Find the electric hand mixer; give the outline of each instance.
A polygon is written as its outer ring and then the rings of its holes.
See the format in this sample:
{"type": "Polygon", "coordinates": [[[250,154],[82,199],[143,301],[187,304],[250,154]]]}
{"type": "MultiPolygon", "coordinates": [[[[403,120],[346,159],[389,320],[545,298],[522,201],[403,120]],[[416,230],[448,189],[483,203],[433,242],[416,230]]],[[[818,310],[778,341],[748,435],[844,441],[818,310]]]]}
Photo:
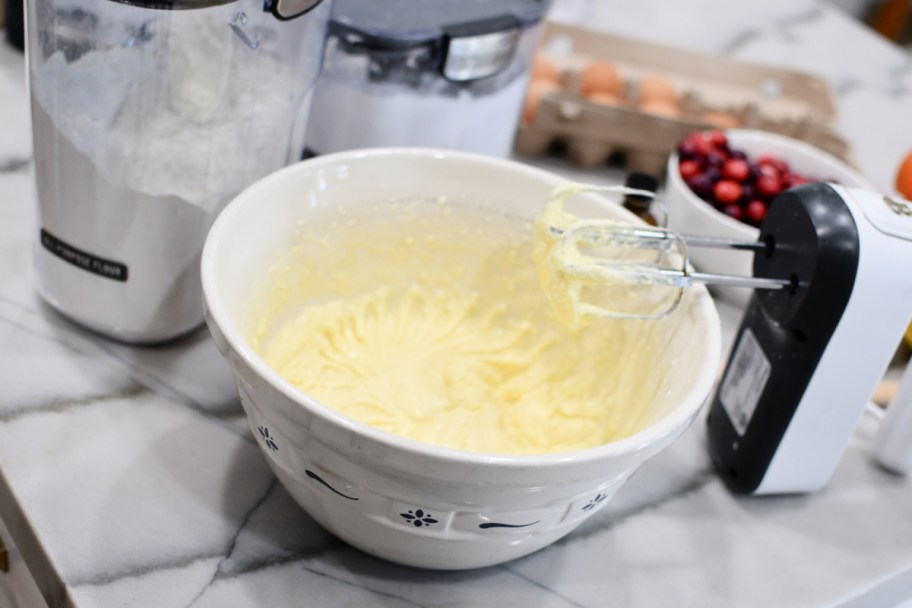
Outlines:
{"type": "Polygon", "coordinates": [[[571,254],[555,255],[559,273],[582,286],[601,282],[656,286],[673,290],[662,307],[639,314],[634,310],[615,311],[611,304],[580,302],[578,313],[608,316],[655,318],[672,313],[682,289],[692,281],[719,282],[757,288],[747,308],[708,417],[709,451],[720,475],[733,492],[760,494],[810,492],[825,486],[912,316],[912,272],[905,272],[912,260],[912,203],[863,190],[816,182],[781,193],[770,206],[755,243],[742,243],[678,235],[665,230],[591,220],[548,227],[555,240],[554,251],[569,250],[571,254]],[[746,249],[754,252],[753,278],[697,274],[687,267],[687,247],[699,245],[746,249]],[[595,247],[592,256],[579,248],[595,247]],[[601,255],[601,247],[609,247],[609,255],[601,255]],[[619,246],[624,252],[612,260],[619,246]]]}

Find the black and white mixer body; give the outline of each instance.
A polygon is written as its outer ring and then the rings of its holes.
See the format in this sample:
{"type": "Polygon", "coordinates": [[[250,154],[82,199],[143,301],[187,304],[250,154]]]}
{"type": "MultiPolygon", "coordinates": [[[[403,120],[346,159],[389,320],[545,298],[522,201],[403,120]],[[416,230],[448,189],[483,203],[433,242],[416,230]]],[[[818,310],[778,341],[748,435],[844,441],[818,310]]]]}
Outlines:
{"type": "Polygon", "coordinates": [[[767,247],[754,255],[754,277],[790,279],[791,289],[756,291],[748,305],[708,418],[709,448],[716,468],[729,487],[737,493],[770,494],[811,492],[826,485],[849,439],[912,316],[912,203],[868,191],[815,182],[780,194],[766,216],[758,239],[767,247]]]}

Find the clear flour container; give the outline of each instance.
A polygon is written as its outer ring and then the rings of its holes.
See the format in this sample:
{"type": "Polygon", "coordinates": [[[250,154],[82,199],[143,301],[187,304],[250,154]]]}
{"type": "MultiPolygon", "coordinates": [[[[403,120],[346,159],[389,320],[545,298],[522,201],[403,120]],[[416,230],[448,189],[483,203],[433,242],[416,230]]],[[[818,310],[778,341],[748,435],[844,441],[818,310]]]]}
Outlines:
{"type": "Polygon", "coordinates": [[[308,154],[316,155],[364,147],[401,146],[427,146],[461,150],[503,157],[509,155],[522,106],[539,25],[551,0],[335,0],[322,73],[318,81],[306,140],[308,154]]]}
{"type": "Polygon", "coordinates": [[[200,249],[211,223],[220,208],[250,183],[300,157],[313,85],[319,71],[332,0],[186,0],[30,0],[27,10],[27,40],[39,226],[36,242],[38,289],[50,304],[83,326],[114,338],[131,342],[161,342],[200,326],[203,316],[199,270],[200,249]]]}

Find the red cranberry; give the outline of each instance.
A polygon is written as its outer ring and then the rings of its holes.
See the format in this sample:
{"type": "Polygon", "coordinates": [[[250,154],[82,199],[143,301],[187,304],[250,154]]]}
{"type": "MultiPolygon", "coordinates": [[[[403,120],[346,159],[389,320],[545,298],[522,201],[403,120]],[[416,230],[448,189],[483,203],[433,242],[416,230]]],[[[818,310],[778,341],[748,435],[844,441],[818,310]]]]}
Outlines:
{"type": "Polygon", "coordinates": [[[722,170],[723,176],[729,179],[741,182],[746,180],[749,175],[749,165],[745,160],[732,158],[724,163],[722,170]]]}
{"type": "Polygon", "coordinates": [[[699,139],[705,139],[704,134],[699,131],[692,131],[685,137],[683,141],[689,141],[695,143],[699,139]]]}
{"type": "Polygon", "coordinates": [[[712,147],[708,139],[704,137],[702,133],[696,132],[688,136],[687,140],[690,142],[694,149],[695,156],[700,157],[705,157],[711,151],[712,147]]]}
{"type": "Polygon", "coordinates": [[[767,163],[765,164],[761,163],[757,166],[759,167],[760,176],[769,176],[776,177],[778,180],[781,176],[781,172],[774,165],[767,163]]]}
{"type": "Polygon", "coordinates": [[[742,183],[742,195],[744,199],[748,201],[753,200],[757,197],[756,193],[756,189],[754,185],[750,183],[742,183]]]}
{"type": "Polygon", "coordinates": [[[755,181],[763,174],[761,170],[759,165],[755,163],[751,163],[749,166],[749,181],[755,181]]]}
{"type": "Polygon", "coordinates": [[[767,206],[763,201],[757,200],[752,200],[746,207],[746,215],[748,220],[755,224],[760,224],[765,216],[767,211],[767,206]]]}
{"type": "Polygon", "coordinates": [[[709,143],[713,146],[720,148],[726,148],[728,145],[728,139],[724,132],[720,130],[715,130],[709,132],[707,136],[709,143]]]}
{"type": "Polygon", "coordinates": [[[729,204],[737,202],[742,197],[742,189],[740,184],[732,180],[720,180],[713,186],[713,194],[718,201],[725,204],[729,204]]]}
{"type": "Polygon", "coordinates": [[[713,184],[721,179],[721,168],[717,167],[707,166],[705,173],[710,179],[713,184]]]}
{"type": "Polygon", "coordinates": [[[757,179],[756,186],[757,191],[760,195],[770,197],[774,196],[780,193],[782,189],[782,185],[781,181],[777,175],[772,175],[764,174],[757,179]]]}
{"type": "Polygon", "coordinates": [[[711,168],[719,170],[721,172],[723,167],[727,160],[725,155],[713,149],[706,157],[705,162],[707,168],[711,168]]]}
{"type": "Polygon", "coordinates": [[[712,195],[713,183],[712,179],[707,174],[703,173],[695,176],[686,182],[689,187],[697,196],[706,200],[712,195]]]}
{"type": "Polygon", "coordinates": [[[741,221],[744,217],[744,213],[743,209],[739,206],[735,204],[730,204],[723,207],[723,212],[734,219],[741,221]]]}
{"type": "Polygon", "coordinates": [[[686,138],[678,145],[677,150],[679,157],[683,160],[689,160],[695,158],[697,155],[697,151],[695,143],[691,140],[686,138]]]}
{"type": "Polygon", "coordinates": [[[684,160],[679,163],[679,173],[683,179],[687,180],[695,176],[700,173],[700,166],[698,162],[694,160],[684,160]]]}
{"type": "Polygon", "coordinates": [[[790,173],[790,168],[787,162],[780,158],[773,155],[763,155],[758,160],[758,164],[772,166],[780,175],[784,175],[790,173]]]}

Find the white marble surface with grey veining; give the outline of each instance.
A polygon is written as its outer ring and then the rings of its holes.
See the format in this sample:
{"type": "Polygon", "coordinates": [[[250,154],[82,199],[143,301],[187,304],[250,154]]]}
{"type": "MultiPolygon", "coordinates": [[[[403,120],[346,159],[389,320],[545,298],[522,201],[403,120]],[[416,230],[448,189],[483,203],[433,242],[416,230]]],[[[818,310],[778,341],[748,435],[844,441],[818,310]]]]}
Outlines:
{"type": "MultiPolygon", "coordinates": [[[[81,608],[144,607],[167,608],[314,606],[450,607],[519,605],[540,607],[889,605],[912,591],[912,481],[882,472],[870,459],[876,417],[866,416],[828,488],[808,497],[734,498],[714,475],[704,445],[704,426],[699,422],[665,452],[643,467],[604,509],[565,539],[531,556],[500,566],[472,572],[440,573],[405,568],[378,561],[331,537],[298,508],[272,476],[248,429],[227,368],[203,329],[176,344],[141,349],[109,342],[78,329],[45,306],[35,292],[31,253],[38,236],[31,190],[29,124],[23,58],[0,43],[0,512],[36,574],[41,589],[55,604],[81,608]]],[[[828,78],[839,93],[839,130],[851,141],[863,172],[883,191],[892,191],[892,176],[901,155],[912,148],[912,65],[908,56],[828,7],[804,1],[748,3],[701,0],[685,3],[633,0],[559,1],[553,17],[707,52],[812,71],[828,78]]],[[[575,172],[559,158],[538,163],[571,175],[575,172]]],[[[737,312],[722,306],[728,337],[737,321],[737,312]]]]}

